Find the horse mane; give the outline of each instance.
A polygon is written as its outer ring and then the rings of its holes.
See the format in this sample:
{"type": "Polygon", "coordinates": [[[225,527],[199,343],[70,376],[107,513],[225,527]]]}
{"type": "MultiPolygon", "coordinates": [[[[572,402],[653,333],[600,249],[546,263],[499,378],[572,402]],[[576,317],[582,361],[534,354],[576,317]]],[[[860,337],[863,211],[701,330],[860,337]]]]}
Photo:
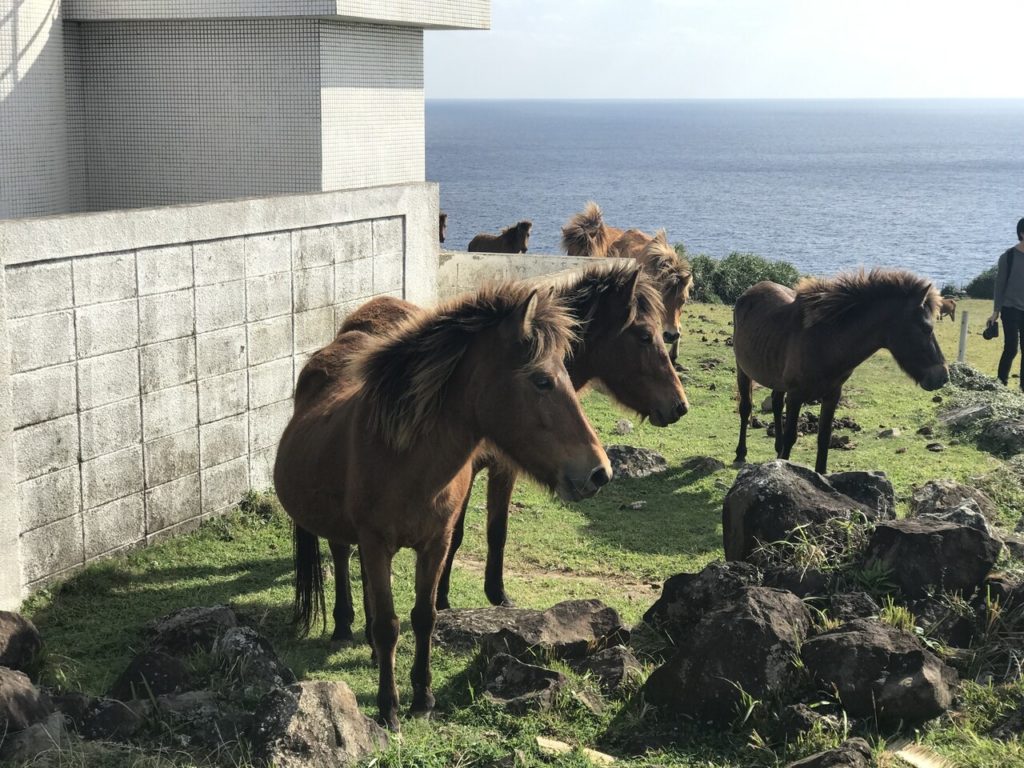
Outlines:
{"type": "Polygon", "coordinates": [[[562,247],[569,255],[581,255],[599,257],[605,256],[610,242],[610,238],[605,226],[601,209],[595,201],[588,201],[582,212],[573,215],[562,229],[562,247]]]}
{"type": "Polygon", "coordinates": [[[613,292],[625,291],[639,271],[639,278],[636,283],[634,298],[629,307],[628,314],[621,328],[625,328],[636,322],[638,318],[652,317],[659,322],[665,311],[660,292],[650,276],[646,275],[637,263],[623,262],[599,262],[552,283],[557,296],[563,300],[574,319],[584,324],[592,321],[603,297],[613,292]]]}
{"type": "Polygon", "coordinates": [[[526,220],[522,220],[503,229],[498,237],[506,237],[515,233],[526,225],[526,228],[532,228],[532,221],[526,220]]]}
{"type": "Polygon", "coordinates": [[[937,314],[941,305],[941,297],[931,282],[909,271],[874,268],[867,272],[863,269],[853,272],[843,273],[833,278],[804,277],[796,286],[796,300],[800,305],[804,328],[835,322],[852,312],[864,309],[874,302],[888,300],[914,301],[928,308],[932,315],[937,314]]]}
{"type": "Polygon", "coordinates": [[[668,242],[665,230],[661,229],[651,238],[642,251],[638,259],[648,273],[653,276],[659,286],[674,287],[679,291],[684,301],[688,300],[690,291],[692,287],[692,270],[688,261],[675,250],[668,242]]]}
{"type": "MultiPolygon", "coordinates": [[[[369,409],[369,423],[393,449],[406,449],[417,436],[428,435],[435,431],[449,381],[468,348],[481,333],[496,327],[522,309],[537,289],[526,284],[506,282],[484,287],[478,293],[451,300],[430,311],[408,318],[373,343],[353,359],[351,370],[362,386],[362,392],[369,409]]],[[[547,291],[539,291],[530,327],[528,359],[522,367],[528,370],[553,355],[564,358],[575,339],[575,323],[562,302],[547,291]]]]}

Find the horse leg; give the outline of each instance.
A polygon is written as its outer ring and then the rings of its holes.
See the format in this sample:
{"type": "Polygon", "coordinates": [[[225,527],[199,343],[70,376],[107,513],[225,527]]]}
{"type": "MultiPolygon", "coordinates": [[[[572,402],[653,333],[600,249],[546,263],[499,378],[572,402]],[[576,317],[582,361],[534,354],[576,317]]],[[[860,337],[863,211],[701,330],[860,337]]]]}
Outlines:
{"type": "Polygon", "coordinates": [[[830,446],[833,424],[833,419],[841,394],[841,388],[825,396],[822,400],[819,422],[819,428],[817,440],[817,453],[815,469],[817,473],[822,474],[826,473],[828,453],[830,446]]]}
{"type": "Polygon", "coordinates": [[[784,443],[783,412],[785,397],[785,392],[776,390],[772,392],[772,405],[773,419],[775,434],[775,449],[777,457],[781,457],[784,443]]]}
{"type": "Polygon", "coordinates": [[[752,410],[752,380],[737,364],[737,384],[739,395],[740,432],[738,446],[737,444],[735,463],[740,464],[745,462],[747,451],[746,439],[748,426],[752,410]]]}
{"type": "Polygon", "coordinates": [[[671,345],[669,351],[670,362],[672,363],[674,367],[678,365],[677,361],[678,353],[679,339],[677,338],[671,345]]]}
{"type": "Polygon", "coordinates": [[[786,394],[786,407],[785,430],[783,449],[779,458],[788,460],[797,438],[798,421],[802,404],[802,398],[796,394],[791,392],[786,394]]]}
{"type": "Polygon", "coordinates": [[[434,708],[435,702],[431,687],[432,679],[430,663],[432,635],[436,618],[436,602],[438,585],[449,547],[449,541],[442,536],[417,552],[415,584],[416,596],[411,615],[411,621],[415,637],[415,652],[411,675],[413,690],[413,697],[410,713],[415,716],[429,716],[434,708]]]}
{"type": "Polygon", "coordinates": [[[400,630],[398,618],[395,614],[391,586],[391,565],[394,553],[392,549],[376,538],[368,538],[360,540],[360,548],[364,578],[364,592],[368,592],[371,609],[373,645],[378,658],[379,678],[377,699],[378,711],[378,722],[395,732],[400,730],[398,718],[399,697],[395,679],[395,653],[400,630]]]}
{"type": "MultiPolygon", "coordinates": [[[[473,480],[471,480],[462,504],[462,508],[454,529],[451,542],[448,549],[437,592],[436,609],[441,610],[450,609],[449,594],[451,573],[456,552],[462,543],[464,535],[464,524],[472,492],[473,480]]],[[[473,479],[475,479],[476,473],[474,470],[473,479]]]]}
{"type": "Polygon", "coordinates": [[[357,547],[357,555],[359,559],[361,576],[365,625],[364,635],[367,643],[371,649],[371,662],[377,664],[377,653],[375,645],[373,641],[372,622],[372,607],[367,577],[366,569],[364,565],[363,555],[361,547],[357,547]]]}
{"type": "Polygon", "coordinates": [[[515,469],[496,461],[489,469],[487,489],[487,510],[488,514],[487,531],[488,552],[485,573],[485,593],[492,605],[513,607],[515,603],[506,595],[503,579],[503,556],[506,542],[510,503],[517,475],[515,469]]]}
{"type": "Polygon", "coordinates": [[[335,626],[332,636],[332,641],[344,644],[349,644],[353,643],[352,626],[354,619],[354,614],[349,567],[351,548],[348,544],[333,540],[328,540],[335,566],[335,604],[333,612],[335,626]]]}

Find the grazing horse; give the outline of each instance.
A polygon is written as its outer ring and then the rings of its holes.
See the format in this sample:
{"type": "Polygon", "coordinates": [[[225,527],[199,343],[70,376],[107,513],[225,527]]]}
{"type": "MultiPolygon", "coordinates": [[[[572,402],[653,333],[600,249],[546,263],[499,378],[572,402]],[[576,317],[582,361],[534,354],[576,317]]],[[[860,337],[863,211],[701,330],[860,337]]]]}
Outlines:
{"type": "Polygon", "coordinates": [[[483,233],[477,235],[470,241],[467,250],[471,252],[502,253],[526,253],[532,222],[525,220],[506,228],[498,235],[483,233]]]}
{"type": "MultiPolygon", "coordinates": [[[[645,272],[630,263],[597,264],[554,284],[555,295],[567,304],[569,312],[581,325],[581,335],[572,345],[565,363],[574,388],[579,391],[596,378],[617,401],[649,419],[655,426],[664,427],[676,422],[689,410],[686,395],[667,358],[663,345],[655,343],[663,309],[657,289],[645,272]]],[[[519,473],[514,464],[495,450],[482,450],[473,463],[474,476],[487,467],[488,551],[484,590],[492,605],[512,605],[503,584],[503,559],[512,491],[519,473]]],[[[380,297],[363,305],[345,320],[339,338],[355,331],[377,335],[386,333],[392,325],[421,310],[391,297],[380,297]]],[[[353,619],[349,586],[336,582],[335,639],[347,640],[352,637],[350,625],[353,619]]],[[[463,539],[464,522],[469,500],[467,495],[457,524],[438,592],[437,608],[448,608],[449,582],[454,556],[463,539]]],[[[342,566],[336,563],[336,573],[342,573],[342,566]]],[[[347,551],[336,554],[347,559],[347,551]]]]}
{"type": "Polygon", "coordinates": [[[957,306],[956,301],[952,298],[943,298],[939,310],[939,320],[946,316],[950,317],[951,321],[955,323],[955,317],[957,306]]]}
{"type": "Polygon", "coordinates": [[[510,282],[449,303],[433,311],[417,311],[382,337],[345,333],[305,368],[297,385],[295,412],[281,437],[274,471],[275,486],[282,505],[294,521],[296,585],[295,621],[305,631],[323,610],[323,575],[317,536],[326,538],[332,547],[360,546],[373,644],[380,665],[377,701],[380,721],[398,731],[398,693],[394,677],[395,650],[399,634],[390,581],[392,557],[401,546],[416,550],[415,602],[411,620],[415,637],[412,714],[428,714],[432,709],[430,654],[437,590],[452,534],[472,477],[472,457],[484,439],[495,446],[540,482],[570,501],[591,496],[612,477],[610,464],[575,395],[563,361],[575,334],[575,323],[560,300],[524,285],[510,282]]]}
{"type": "Polygon", "coordinates": [[[869,272],[846,273],[830,280],[811,278],[800,281],[795,290],[767,281],[758,283],[741,295],[734,308],[734,344],[740,405],[740,432],[735,461],[742,463],[746,457],[746,432],[752,408],[752,382],[757,382],[771,389],[775,431],[775,446],[778,458],[788,459],[797,437],[797,423],[802,404],[815,399],[822,400],[815,471],[825,473],[834,415],[844,384],[857,366],[881,348],[889,350],[901,368],[928,392],[940,388],[950,377],[934,333],[934,323],[941,299],[930,282],[907,271],[874,269],[869,272]],[[782,427],[783,399],[785,403],[785,431],[782,427]]]}
{"type": "Polygon", "coordinates": [[[439,214],[439,241],[442,245],[445,241],[447,229],[447,213],[442,211],[439,214]]]}
{"type": "Polygon", "coordinates": [[[647,273],[654,278],[661,291],[666,313],[664,319],[663,340],[670,345],[670,359],[674,364],[677,360],[682,306],[688,301],[692,283],[692,272],[688,263],[669,243],[665,231],[660,229],[653,237],[637,229],[623,230],[605,225],[599,205],[592,201],[587,203],[583,211],[574,215],[564,227],[562,245],[568,254],[578,256],[632,258],[640,262],[647,273]]]}

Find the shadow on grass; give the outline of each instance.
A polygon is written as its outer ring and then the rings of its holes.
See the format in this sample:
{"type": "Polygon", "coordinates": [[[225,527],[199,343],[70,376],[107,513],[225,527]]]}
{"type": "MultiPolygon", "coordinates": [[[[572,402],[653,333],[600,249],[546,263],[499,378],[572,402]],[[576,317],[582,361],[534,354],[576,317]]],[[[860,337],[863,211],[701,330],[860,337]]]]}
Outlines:
{"type": "Polygon", "coordinates": [[[601,495],[579,507],[588,520],[587,531],[590,535],[621,548],[640,553],[668,555],[682,554],[697,555],[716,552],[722,548],[721,511],[725,490],[718,482],[727,482],[727,475],[723,472],[710,475],[671,467],[667,472],[643,478],[614,480],[601,495]],[[641,509],[634,510],[629,507],[635,501],[645,502],[641,509]]]}

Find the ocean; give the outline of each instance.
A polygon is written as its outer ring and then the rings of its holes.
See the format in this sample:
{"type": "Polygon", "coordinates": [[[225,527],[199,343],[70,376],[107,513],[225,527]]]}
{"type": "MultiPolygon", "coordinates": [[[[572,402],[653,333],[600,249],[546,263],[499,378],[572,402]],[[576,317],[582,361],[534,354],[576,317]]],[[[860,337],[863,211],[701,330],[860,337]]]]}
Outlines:
{"type": "Polygon", "coordinates": [[[907,268],[931,277],[938,284],[963,283],[993,264],[1000,253],[1015,242],[1015,224],[1024,214],[1024,100],[764,101],[426,101],[426,178],[440,183],[442,209],[448,213],[448,248],[463,249],[478,232],[495,232],[523,218],[533,220],[530,252],[560,253],[560,230],[565,221],[591,198],[601,204],[607,223],[649,231],[666,228],[671,242],[683,242],[690,252],[722,257],[735,250],[793,262],[804,273],[827,274],[863,265],[907,268]]]}

